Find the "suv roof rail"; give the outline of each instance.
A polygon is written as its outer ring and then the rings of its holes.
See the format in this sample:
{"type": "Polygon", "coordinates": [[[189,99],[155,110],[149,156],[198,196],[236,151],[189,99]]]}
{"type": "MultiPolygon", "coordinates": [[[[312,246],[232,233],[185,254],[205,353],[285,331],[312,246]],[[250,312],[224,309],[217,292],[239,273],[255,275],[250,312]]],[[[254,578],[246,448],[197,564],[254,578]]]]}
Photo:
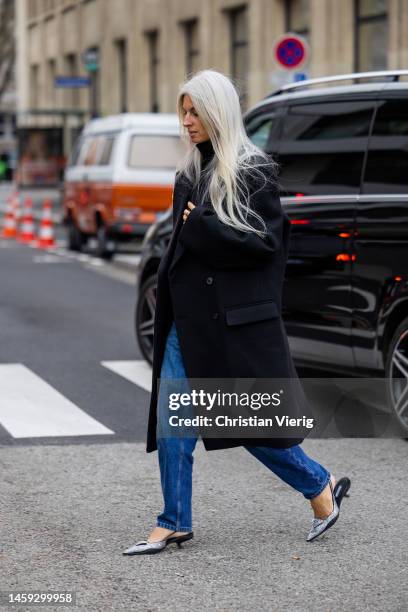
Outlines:
{"type": "Polygon", "coordinates": [[[389,81],[398,81],[400,76],[408,76],[408,70],[390,70],[386,71],[377,71],[354,73],[330,76],[315,78],[302,81],[298,81],[294,83],[289,83],[272,92],[267,97],[275,96],[284,93],[289,93],[293,90],[297,90],[301,88],[319,84],[329,83],[346,80],[375,79],[382,78],[384,82],[389,81]]]}

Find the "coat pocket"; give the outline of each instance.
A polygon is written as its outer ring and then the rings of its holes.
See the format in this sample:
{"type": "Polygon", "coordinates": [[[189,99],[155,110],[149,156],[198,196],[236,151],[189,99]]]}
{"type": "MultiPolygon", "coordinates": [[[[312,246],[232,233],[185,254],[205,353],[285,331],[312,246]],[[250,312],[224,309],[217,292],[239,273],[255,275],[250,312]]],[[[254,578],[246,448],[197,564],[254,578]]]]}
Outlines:
{"type": "Polygon", "coordinates": [[[248,305],[241,307],[237,307],[225,311],[227,325],[238,325],[246,323],[259,321],[279,317],[279,311],[275,302],[271,300],[259,303],[248,305]]]}

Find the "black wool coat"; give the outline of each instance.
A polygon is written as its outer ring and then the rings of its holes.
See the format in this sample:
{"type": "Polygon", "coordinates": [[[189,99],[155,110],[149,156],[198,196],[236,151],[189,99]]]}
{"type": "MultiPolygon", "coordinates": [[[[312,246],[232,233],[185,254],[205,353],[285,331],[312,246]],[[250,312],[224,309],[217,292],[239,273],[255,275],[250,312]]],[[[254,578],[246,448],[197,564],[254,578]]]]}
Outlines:
{"type": "MultiPolygon", "coordinates": [[[[291,356],[284,326],[281,317],[281,297],[290,231],[290,221],[281,206],[278,192],[269,184],[249,182],[251,207],[263,218],[267,227],[267,236],[264,240],[254,233],[241,232],[220,222],[210,201],[193,201],[192,186],[182,174],[177,175],[173,195],[173,231],[171,239],[159,266],[154,331],[152,386],[147,438],[147,453],[157,449],[156,437],[158,384],[168,334],[174,317],[187,378],[286,378],[297,377],[291,356]],[[189,199],[196,205],[183,225],[183,213],[189,199]]],[[[262,446],[285,448],[301,443],[304,438],[203,438],[205,449],[210,450],[240,446],[262,446]]]]}

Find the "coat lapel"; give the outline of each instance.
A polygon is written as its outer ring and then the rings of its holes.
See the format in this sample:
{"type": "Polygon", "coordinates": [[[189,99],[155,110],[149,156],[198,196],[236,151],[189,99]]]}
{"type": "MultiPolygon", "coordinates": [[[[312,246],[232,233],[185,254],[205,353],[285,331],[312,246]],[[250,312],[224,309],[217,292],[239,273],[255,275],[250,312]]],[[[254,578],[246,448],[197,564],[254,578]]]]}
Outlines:
{"type": "Polygon", "coordinates": [[[201,202],[195,202],[196,198],[196,193],[191,183],[183,176],[183,179],[176,183],[174,190],[173,205],[173,228],[174,228],[168,252],[172,259],[169,270],[172,270],[183,254],[185,249],[181,243],[178,243],[178,236],[183,224],[183,212],[186,207],[189,200],[200,206],[207,206],[211,207],[211,201],[208,199],[201,202]]]}
{"type": "Polygon", "coordinates": [[[173,231],[168,250],[168,254],[172,259],[169,270],[170,268],[171,270],[180,257],[184,250],[184,247],[180,244],[178,249],[176,249],[178,235],[181,229],[183,222],[183,212],[189,200],[192,189],[191,183],[184,176],[182,180],[176,181],[173,197],[173,231]]]}

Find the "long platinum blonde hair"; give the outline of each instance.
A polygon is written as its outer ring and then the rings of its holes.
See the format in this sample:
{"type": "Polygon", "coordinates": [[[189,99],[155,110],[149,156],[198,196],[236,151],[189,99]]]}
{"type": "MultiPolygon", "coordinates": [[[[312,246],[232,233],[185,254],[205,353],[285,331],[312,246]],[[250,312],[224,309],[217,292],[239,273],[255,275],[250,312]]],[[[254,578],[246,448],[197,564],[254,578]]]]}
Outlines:
{"type": "Polygon", "coordinates": [[[215,153],[214,157],[203,173],[204,197],[208,196],[221,222],[243,232],[254,232],[263,238],[267,231],[262,218],[250,206],[250,195],[249,182],[254,181],[258,189],[263,189],[268,182],[270,187],[276,187],[278,164],[249,140],[244,128],[238,93],[230,79],[224,75],[214,70],[204,70],[197,73],[180,85],[177,103],[177,110],[180,121],[181,136],[188,146],[188,153],[180,163],[179,169],[193,185],[197,185],[200,177],[201,169],[201,155],[196,146],[190,142],[187,131],[183,126],[183,101],[186,94],[190,97],[196,111],[210,138],[215,153]],[[248,220],[249,215],[255,222],[256,228],[248,220]]]}

